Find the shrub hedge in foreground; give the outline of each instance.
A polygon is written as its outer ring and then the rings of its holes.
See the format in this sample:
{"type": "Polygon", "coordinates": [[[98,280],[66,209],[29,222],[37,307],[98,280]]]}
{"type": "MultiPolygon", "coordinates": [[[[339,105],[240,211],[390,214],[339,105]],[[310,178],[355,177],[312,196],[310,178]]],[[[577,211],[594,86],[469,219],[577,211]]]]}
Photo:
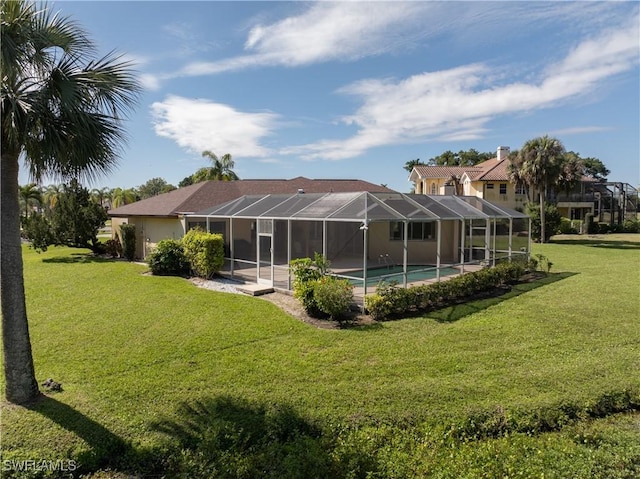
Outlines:
{"type": "Polygon", "coordinates": [[[224,263],[224,245],[223,236],[220,234],[207,233],[198,228],[195,228],[188,231],[182,240],[185,255],[191,266],[192,271],[196,276],[207,279],[219,272],[224,263]]]}
{"type": "Polygon", "coordinates": [[[377,320],[383,320],[395,316],[418,312],[427,311],[436,307],[441,307],[475,294],[517,281],[526,272],[522,263],[510,262],[477,271],[464,274],[445,281],[423,285],[412,286],[407,288],[398,287],[394,284],[378,287],[377,292],[365,298],[365,306],[370,315],[377,320]]]}
{"type": "MultiPolygon", "coordinates": [[[[601,478],[630,477],[640,469],[640,447],[630,447],[638,433],[624,434],[608,445],[588,420],[640,409],[640,392],[636,389],[625,389],[604,394],[585,404],[563,402],[529,410],[510,411],[500,408],[490,411],[473,412],[449,424],[407,424],[388,422],[326,424],[303,417],[292,408],[280,405],[261,405],[228,397],[182,405],[176,417],[159,421],[154,428],[174,440],[166,452],[163,473],[171,477],[310,477],[362,478],[473,477],[595,477],[601,478]]],[[[631,422],[619,416],[617,424],[631,422]]]]}

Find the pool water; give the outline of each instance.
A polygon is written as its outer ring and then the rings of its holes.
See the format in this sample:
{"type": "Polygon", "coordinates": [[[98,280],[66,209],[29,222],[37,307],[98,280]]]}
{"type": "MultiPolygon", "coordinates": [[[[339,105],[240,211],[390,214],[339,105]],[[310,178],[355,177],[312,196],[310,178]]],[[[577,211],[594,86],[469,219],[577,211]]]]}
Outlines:
{"type": "MultiPolygon", "coordinates": [[[[394,281],[399,284],[403,284],[403,267],[399,264],[386,267],[376,267],[367,269],[367,286],[375,286],[381,281],[390,282],[394,281]]],[[[437,271],[433,265],[407,265],[407,282],[414,282],[432,279],[437,277],[437,271]]],[[[362,286],[362,280],[356,278],[363,278],[363,269],[340,273],[343,276],[348,276],[351,283],[355,286],[362,286]]],[[[440,275],[441,277],[459,274],[458,268],[445,267],[440,269],[440,275]]]]}

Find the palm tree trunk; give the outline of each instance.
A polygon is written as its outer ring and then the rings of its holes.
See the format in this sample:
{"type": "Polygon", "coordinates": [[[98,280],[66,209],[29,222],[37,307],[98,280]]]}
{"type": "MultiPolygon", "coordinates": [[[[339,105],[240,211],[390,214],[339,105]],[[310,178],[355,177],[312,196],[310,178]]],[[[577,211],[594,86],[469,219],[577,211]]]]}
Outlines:
{"type": "Polygon", "coordinates": [[[542,188],[541,186],[539,195],[540,201],[540,242],[545,244],[545,207],[546,187],[542,188]]]}
{"type": "Polygon", "coordinates": [[[18,188],[18,153],[3,151],[0,160],[0,199],[1,203],[0,236],[0,294],[2,317],[2,334],[6,388],[5,393],[7,401],[18,404],[28,403],[39,395],[38,385],[36,380],[28,328],[25,299],[22,252],[20,236],[20,212],[18,188]]]}

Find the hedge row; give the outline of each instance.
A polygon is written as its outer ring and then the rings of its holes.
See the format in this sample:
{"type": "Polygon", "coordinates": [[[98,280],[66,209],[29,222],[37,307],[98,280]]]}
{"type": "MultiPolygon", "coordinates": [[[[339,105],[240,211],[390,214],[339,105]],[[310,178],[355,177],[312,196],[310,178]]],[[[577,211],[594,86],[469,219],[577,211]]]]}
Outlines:
{"type": "Polygon", "coordinates": [[[529,410],[515,411],[508,411],[500,407],[493,410],[480,410],[468,413],[464,419],[450,427],[447,436],[459,441],[479,440],[487,438],[496,438],[515,433],[538,434],[548,432],[557,431],[568,425],[581,421],[606,417],[613,414],[640,410],[640,390],[634,386],[625,389],[607,392],[587,403],[583,403],[567,400],[529,410]]]}
{"type": "Polygon", "coordinates": [[[377,292],[365,298],[365,306],[369,314],[376,320],[383,320],[395,316],[399,316],[409,313],[426,311],[446,305],[481,292],[491,290],[502,285],[517,281],[526,272],[523,263],[510,262],[500,264],[496,266],[464,274],[445,281],[423,285],[412,286],[407,288],[398,287],[394,284],[378,287],[377,292]]]}

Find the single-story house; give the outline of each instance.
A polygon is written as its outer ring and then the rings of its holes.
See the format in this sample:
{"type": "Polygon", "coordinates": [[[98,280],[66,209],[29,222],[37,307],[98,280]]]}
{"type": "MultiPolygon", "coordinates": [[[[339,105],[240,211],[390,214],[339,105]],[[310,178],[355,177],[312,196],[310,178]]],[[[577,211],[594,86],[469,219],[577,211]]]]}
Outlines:
{"type": "Polygon", "coordinates": [[[112,209],[108,213],[112,220],[112,230],[115,235],[121,223],[136,224],[136,257],[144,259],[161,239],[180,239],[194,225],[198,223],[197,219],[187,219],[187,215],[236,199],[245,195],[265,194],[297,194],[298,192],[313,193],[348,192],[391,192],[392,190],[383,186],[360,180],[348,179],[311,179],[303,177],[298,177],[291,179],[253,179],[230,181],[205,181],[140,201],[112,209]]]}
{"type": "Polygon", "coordinates": [[[530,248],[530,218],[521,212],[493,204],[475,196],[404,194],[396,192],[364,192],[273,194],[245,195],[223,204],[185,215],[188,224],[202,224],[207,231],[224,234],[226,255],[224,272],[254,282],[291,290],[290,260],[322,254],[330,261],[333,272],[352,281],[357,289],[356,295],[362,297],[382,279],[396,281],[405,285],[410,282],[428,280],[461,273],[468,269],[528,255],[530,248]]]}

